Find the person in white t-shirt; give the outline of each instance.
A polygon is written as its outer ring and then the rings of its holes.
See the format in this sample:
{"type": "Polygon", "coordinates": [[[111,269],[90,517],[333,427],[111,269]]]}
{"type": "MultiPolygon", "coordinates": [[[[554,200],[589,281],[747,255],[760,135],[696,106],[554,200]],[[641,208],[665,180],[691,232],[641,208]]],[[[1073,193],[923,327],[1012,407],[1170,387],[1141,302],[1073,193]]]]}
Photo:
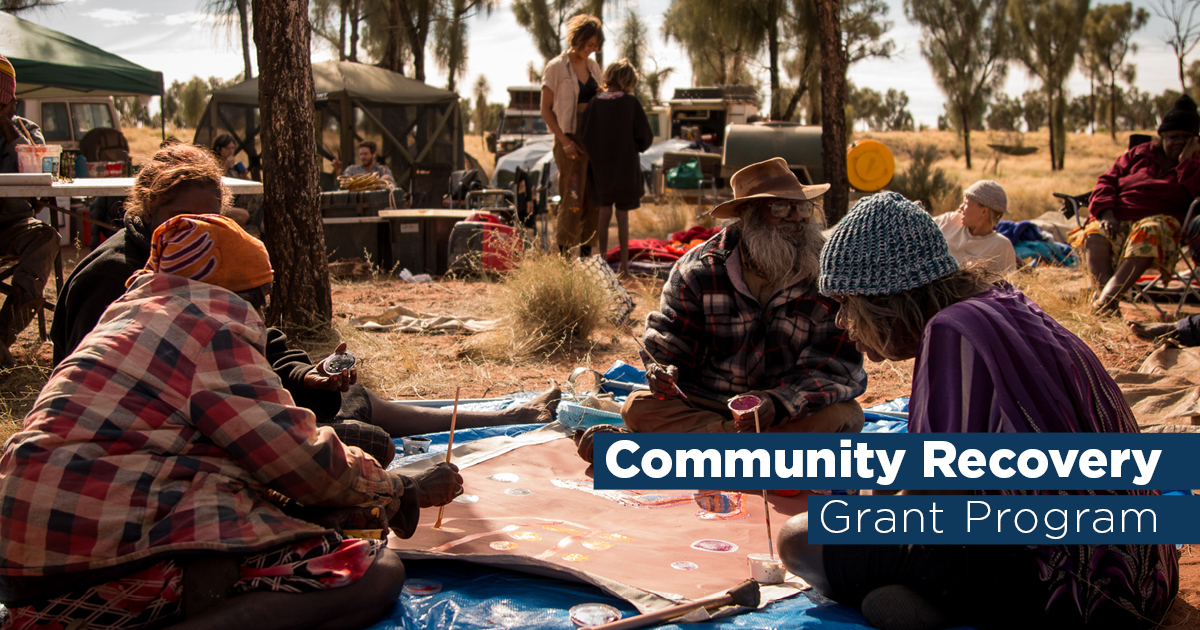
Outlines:
{"type": "Polygon", "coordinates": [[[995,228],[1005,214],[1007,206],[1006,193],[998,183],[990,180],[979,180],[964,192],[964,201],[956,211],[938,216],[934,218],[946,239],[951,254],[962,266],[971,261],[982,261],[988,270],[1001,274],[1006,274],[1017,269],[1017,260],[1012,243],[1005,237],[995,232],[995,228]]]}

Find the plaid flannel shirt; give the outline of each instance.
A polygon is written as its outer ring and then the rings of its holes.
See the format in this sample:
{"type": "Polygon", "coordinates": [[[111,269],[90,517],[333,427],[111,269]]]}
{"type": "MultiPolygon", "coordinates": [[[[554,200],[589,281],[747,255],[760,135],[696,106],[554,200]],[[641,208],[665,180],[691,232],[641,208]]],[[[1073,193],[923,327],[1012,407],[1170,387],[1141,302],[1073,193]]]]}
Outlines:
{"type": "Polygon", "coordinates": [[[830,404],[854,399],[865,390],[866,380],[862,357],[843,330],[834,324],[838,303],[819,294],[811,281],[797,282],[778,291],[764,307],[745,288],[737,289],[730,273],[730,257],[737,251],[741,230],[735,224],[684,255],[673,268],[662,293],[660,311],[648,314],[644,339],[647,352],[663,365],[675,365],[679,370],[679,386],[688,394],[719,400],[754,390],[768,392],[778,405],[777,425],[803,419],[830,404]]]}
{"type": "Polygon", "coordinates": [[[286,515],[273,501],[285,496],[311,506],[350,506],[379,500],[390,513],[401,510],[394,526],[415,528],[417,511],[415,490],[400,507],[402,492],[414,482],[387,472],[357,448],[344,446],[329,428],[316,429],[313,413],[296,406],[263,356],[267,328],[249,304],[218,287],[163,273],[138,278],[126,294],[106,311],[95,328],[51,376],[20,431],[10,438],[0,459],[0,576],[45,576],[106,568],[181,551],[251,552],[324,534],[326,529],[286,515]]]}

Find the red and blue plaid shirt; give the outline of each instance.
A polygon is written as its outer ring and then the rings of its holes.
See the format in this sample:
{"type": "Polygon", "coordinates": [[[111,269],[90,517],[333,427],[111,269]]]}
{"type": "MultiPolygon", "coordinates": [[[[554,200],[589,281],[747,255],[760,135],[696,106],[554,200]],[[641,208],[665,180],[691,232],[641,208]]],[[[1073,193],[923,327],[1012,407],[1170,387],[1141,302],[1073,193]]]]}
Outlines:
{"type": "MultiPolygon", "coordinates": [[[[267,328],[250,305],[224,289],[176,276],[157,274],[138,278],[123,297],[112,304],[75,352],[57,367],[24,422],[24,429],[10,438],[0,459],[0,576],[42,576],[113,567],[151,557],[191,550],[250,552],[319,535],[329,530],[285,515],[273,501],[282,495],[311,506],[350,506],[379,500],[391,513],[399,509],[406,480],[388,472],[357,448],[344,446],[329,428],[316,429],[313,413],[296,406],[263,356],[267,328]]],[[[415,528],[415,494],[406,501],[403,511],[415,528]]]]}
{"type": "Polygon", "coordinates": [[[736,225],[726,228],[700,246],[688,252],[674,266],[662,292],[660,311],[648,314],[645,341],[647,351],[663,365],[674,365],[680,370],[679,385],[687,394],[720,400],[754,390],[769,392],[780,410],[776,425],[792,422],[808,416],[833,403],[852,400],[865,390],[866,380],[862,355],[834,322],[838,303],[818,294],[813,280],[799,280],[777,291],[765,305],[760,304],[741,279],[738,251],[740,228],[736,225]]]}

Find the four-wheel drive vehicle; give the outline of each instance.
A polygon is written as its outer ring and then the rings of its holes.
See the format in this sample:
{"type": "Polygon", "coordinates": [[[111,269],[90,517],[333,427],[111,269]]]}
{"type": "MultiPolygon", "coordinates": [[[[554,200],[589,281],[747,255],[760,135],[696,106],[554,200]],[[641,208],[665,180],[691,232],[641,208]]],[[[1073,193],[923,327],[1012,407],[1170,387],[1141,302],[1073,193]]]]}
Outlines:
{"type": "Polygon", "coordinates": [[[36,99],[22,99],[17,109],[17,114],[38,124],[47,144],[58,144],[69,150],[78,150],[80,141],[87,132],[97,128],[110,128],[120,130],[120,119],[115,107],[112,97],[80,96],[36,99]]]}
{"type": "Polygon", "coordinates": [[[489,139],[489,148],[499,158],[530,143],[554,139],[540,113],[541,86],[519,86],[508,88],[510,101],[502,116],[496,132],[489,139]]]}

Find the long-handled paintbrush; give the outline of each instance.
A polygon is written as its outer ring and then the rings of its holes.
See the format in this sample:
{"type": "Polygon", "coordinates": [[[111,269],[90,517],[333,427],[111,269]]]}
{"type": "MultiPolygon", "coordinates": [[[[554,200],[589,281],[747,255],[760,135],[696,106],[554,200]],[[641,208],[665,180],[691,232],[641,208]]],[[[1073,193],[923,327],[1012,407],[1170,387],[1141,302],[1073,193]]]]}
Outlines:
{"type": "MultiPolygon", "coordinates": [[[[631,329],[627,326],[623,320],[619,320],[618,323],[624,330],[636,343],[644,355],[655,365],[665,372],[665,368],[649,354],[642,342],[631,329]]],[[[673,386],[677,393],[684,399],[688,399],[687,395],[681,390],[677,383],[672,382],[673,386]]]]}
{"type": "MultiPolygon", "coordinates": [[[[773,541],[773,536],[770,518],[770,507],[767,498],[767,490],[763,488],[762,493],[764,501],[764,510],[768,535],[768,545],[769,555],[772,561],[774,560],[773,541]]],[[[754,410],[756,433],[761,433],[758,407],[756,406],[754,410]]]]}
{"type": "MultiPolygon", "coordinates": [[[[456,393],[452,416],[451,424],[448,441],[446,456],[446,463],[450,463],[452,454],[453,442],[461,387],[456,387],[456,393]]],[[[437,520],[433,528],[440,529],[442,524],[444,509],[445,505],[439,506],[439,512],[437,520]]]]}

